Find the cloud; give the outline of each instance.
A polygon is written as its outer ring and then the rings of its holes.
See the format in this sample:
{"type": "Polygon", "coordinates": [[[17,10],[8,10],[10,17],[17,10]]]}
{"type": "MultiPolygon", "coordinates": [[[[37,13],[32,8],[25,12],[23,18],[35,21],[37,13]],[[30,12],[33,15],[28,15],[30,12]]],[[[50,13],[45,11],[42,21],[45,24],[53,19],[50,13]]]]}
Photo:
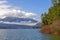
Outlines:
{"type": "Polygon", "coordinates": [[[30,12],[26,12],[21,10],[14,6],[10,5],[8,5],[8,1],[6,0],[0,0],[0,18],[3,18],[7,16],[8,17],[17,17],[30,18],[36,18],[37,16],[37,14],[30,12]]]}
{"type": "Polygon", "coordinates": [[[28,17],[36,17],[37,14],[31,13],[26,13],[25,16],[28,17]]]}
{"type": "Polygon", "coordinates": [[[7,3],[7,1],[0,1],[0,4],[5,3],[7,3]]]}

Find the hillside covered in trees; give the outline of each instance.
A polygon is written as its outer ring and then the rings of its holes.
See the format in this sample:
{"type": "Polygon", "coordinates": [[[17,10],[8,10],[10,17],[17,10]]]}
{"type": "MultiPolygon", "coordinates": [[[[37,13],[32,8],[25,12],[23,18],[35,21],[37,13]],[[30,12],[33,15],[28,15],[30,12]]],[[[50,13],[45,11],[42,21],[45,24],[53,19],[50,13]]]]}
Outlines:
{"type": "Polygon", "coordinates": [[[60,34],[60,0],[52,0],[52,4],[54,4],[48,9],[48,13],[46,13],[46,12],[41,15],[42,16],[41,20],[42,18],[42,27],[41,31],[44,33],[51,34],[60,34]]]}

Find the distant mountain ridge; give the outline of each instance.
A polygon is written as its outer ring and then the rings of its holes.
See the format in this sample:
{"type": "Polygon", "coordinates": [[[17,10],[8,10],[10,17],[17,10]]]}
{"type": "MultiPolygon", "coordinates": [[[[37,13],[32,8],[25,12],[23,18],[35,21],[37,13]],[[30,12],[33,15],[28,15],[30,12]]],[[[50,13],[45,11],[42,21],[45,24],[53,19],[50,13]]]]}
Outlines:
{"type": "Polygon", "coordinates": [[[11,17],[7,17],[2,19],[0,17],[0,28],[8,29],[12,29],[16,28],[14,29],[21,28],[25,29],[28,28],[40,28],[40,23],[38,23],[38,21],[31,18],[23,18],[11,17]]]}
{"type": "Polygon", "coordinates": [[[24,21],[31,22],[35,22],[33,23],[37,22],[37,21],[31,18],[23,18],[11,17],[7,17],[3,19],[0,19],[0,21],[4,21],[11,22],[19,22],[24,21]]]}
{"type": "Polygon", "coordinates": [[[0,17],[0,23],[8,24],[12,24],[16,25],[14,24],[20,25],[24,25],[33,26],[37,24],[39,22],[37,20],[30,18],[24,18],[12,17],[6,17],[2,19],[0,17]]]}

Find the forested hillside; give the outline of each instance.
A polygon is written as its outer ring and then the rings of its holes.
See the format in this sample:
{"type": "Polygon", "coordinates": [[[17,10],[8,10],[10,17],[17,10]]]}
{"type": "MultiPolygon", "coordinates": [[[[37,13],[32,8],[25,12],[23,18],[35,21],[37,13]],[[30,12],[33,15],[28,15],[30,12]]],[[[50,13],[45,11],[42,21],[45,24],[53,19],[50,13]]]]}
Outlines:
{"type": "Polygon", "coordinates": [[[48,9],[48,13],[45,12],[45,13],[44,13],[41,15],[42,16],[42,32],[45,32],[46,31],[46,33],[54,33],[54,34],[57,34],[60,33],[60,0],[52,0],[52,6],[48,9]],[[44,31],[44,30],[46,30],[44,31]],[[47,30],[49,30],[47,31],[47,30]],[[58,31],[59,31],[59,32],[58,31]]]}

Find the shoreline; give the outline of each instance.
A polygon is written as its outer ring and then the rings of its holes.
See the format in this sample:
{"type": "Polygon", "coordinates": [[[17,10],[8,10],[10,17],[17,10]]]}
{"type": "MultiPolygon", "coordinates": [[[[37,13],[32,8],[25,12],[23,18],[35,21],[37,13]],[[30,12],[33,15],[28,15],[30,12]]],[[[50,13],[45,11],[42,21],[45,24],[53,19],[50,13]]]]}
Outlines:
{"type": "Polygon", "coordinates": [[[46,27],[48,26],[44,27],[46,26],[42,27],[42,29],[40,31],[45,34],[49,34],[56,35],[60,35],[60,27],[54,27],[50,26],[46,27]]]}

